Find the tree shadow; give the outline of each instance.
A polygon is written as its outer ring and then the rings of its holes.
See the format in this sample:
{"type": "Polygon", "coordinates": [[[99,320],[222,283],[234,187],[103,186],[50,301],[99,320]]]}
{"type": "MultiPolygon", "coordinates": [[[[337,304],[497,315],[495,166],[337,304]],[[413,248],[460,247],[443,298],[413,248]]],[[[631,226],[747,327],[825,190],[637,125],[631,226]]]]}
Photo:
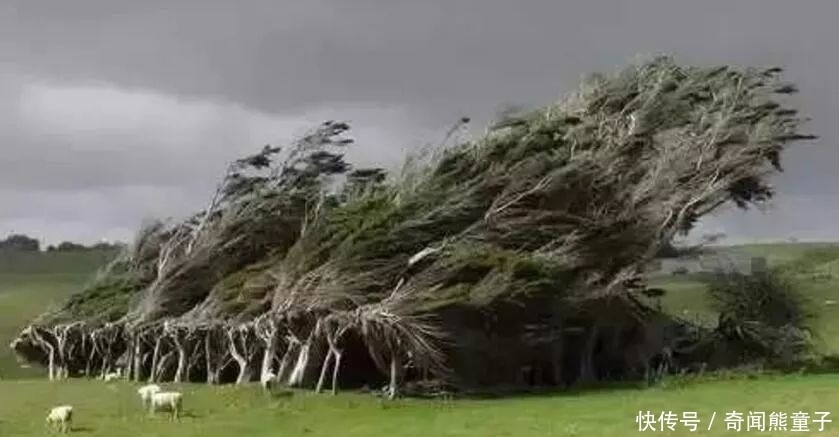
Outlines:
{"type": "Polygon", "coordinates": [[[285,398],[289,398],[294,396],[294,391],[292,390],[275,390],[268,393],[271,398],[274,399],[285,398]]]}
{"type": "Polygon", "coordinates": [[[574,397],[594,393],[610,393],[651,390],[656,389],[657,385],[647,386],[643,382],[633,381],[624,382],[604,382],[568,387],[549,386],[545,387],[519,388],[480,390],[471,391],[453,394],[453,399],[474,400],[507,399],[553,397],[574,397]]]}

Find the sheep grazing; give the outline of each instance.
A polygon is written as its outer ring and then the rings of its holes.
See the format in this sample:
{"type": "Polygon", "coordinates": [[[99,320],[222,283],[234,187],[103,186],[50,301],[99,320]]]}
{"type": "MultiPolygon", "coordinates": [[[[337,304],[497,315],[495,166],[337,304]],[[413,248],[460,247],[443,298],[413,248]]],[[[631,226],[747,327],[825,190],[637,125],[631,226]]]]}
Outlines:
{"type": "Polygon", "coordinates": [[[144,409],[147,405],[150,402],[152,395],[161,391],[161,387],[155,384],[149,384],[138,389],[137,392],[141,399],[144,409]]]}
{"type": "Polygon", "coordinates": [[[121,373],[121,369],[117,369],[117,371],[115,372],[111,372],[104,375],[104,378],[105,382],[111,382],[121,378],[122,374],[121,373]]]}
{"type": "Polygon", "coordinates": [[[276,374],[272,371],[269,370],[260,377],[260,383],[263,389],[269,391],[271,390],[275,379],[276,379],[276,374]]]}
{"type": "Polygon", "coordinates": [[[70,430],[70,426],[72,421],[73,407],[69,405],[63,405],[51,409],[46,419],[46,423],[53,426],[57,425],[60,429],[61,432],[66,433],[70,430]]]}
{"type": "Polygon", "coordinates": [[[161,409],[167,409],[171,411],[171,417],[174,419],[179,419],[182,406],[182,394],[179,392],[158,392],[151,395],[150,410],[152,414],[161,409]]]}

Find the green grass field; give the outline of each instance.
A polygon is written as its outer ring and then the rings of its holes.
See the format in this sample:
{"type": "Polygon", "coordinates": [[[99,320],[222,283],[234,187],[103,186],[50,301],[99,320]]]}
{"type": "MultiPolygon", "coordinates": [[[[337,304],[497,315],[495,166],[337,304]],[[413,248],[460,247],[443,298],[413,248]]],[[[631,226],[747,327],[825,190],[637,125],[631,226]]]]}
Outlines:
{"type": "MultiPolygon", "coordinates": [[[[668,430],[664,434],[680,436],[695,435],[724,436],[737,431],[726,431],[726,414],[740,412],[744,419],[752,412],[764,412],[767,417],[774,412],[787,414],[787,432],[762,432],[747,430],[745,421],[741,432],[771,436],[808,435],[839,436],[839,423],[826,423],[823,432],[818,432],[819,424],[809,421],[810,433],[792,431],[792,414],[801,411],[816,419],[816,412],[828,412],[826,419],[834,420],[839,408],[839,375],[801,376],[706,381],[684,387],[591,392],[580,395],[535,396],[497,400],[459,400],[450,402],[418,400],[382,402],[368,395],[348,393],[336,396],[299,393],[283,398],[270,398],[254,386],[232,386],[210,387],[199,385],[179,387],[185,394],[184,415],[180,422],[173,422],[164,414],[150,416],[141,409],[133,386],[126,384],[107,385],[99,381],[72,380],[59,383],[28,380],[0,382],[0,436],[31,437],[45,435],[44,419],[49,408],[62,403],[72,404],[76,410],[73,433],[81,435],[108,437],[161,436],[242,437],[279,436],[390,436],[482,436],[538,437],[557,436],[623,436],[639,433],[637,418],[639,411],[657,416],[671,411],[680,420],[685,412],[696,412],[700,421],[696,433],[677,421],[674,431],[668,430]]],[[[656,433],[660,433],[660,424],[656,424],[656,433]]]]}
{"type": "MultiPolygon", "coordinates": [[[[344,392],[335,397],[299,391],[288,397],[269,397],[255,387],[187,385],[178,388],[184,391],[186,416],[177,424],[163,416],[151,417],[141,409],[133,386],[126,383],[110,384],[92,380],[46,381],[38,369],[20,369],[5,346],[25,322],[82,285],[109,254],[44,254],[18,259],[0,259],[0,367],[0,437],[30,437],[47,435],[44,419],[49,408],[67,402],[76,408],[73,433],[92,437],[163,436],[227,437],[232,436],[507,436],[620,436],[640,432],[636,418],[640,410],[655,415],[670,411],[680,418],[684,412],[697,411],[700,422],[695,433],[681,423],[663,434],[723,436],[738,431],[726,431],[725,415],[736,410],[746,419],[750,412],[787,413],[787,432],[747,430],[745,420],[741,432],[771,436],[816,435],[839,436],[839,380],[839,375],[799,375],[722,378],[688,381],[669,378],[662,387],[645,390],[622,389],[487,400],[428,401],[424,400],[379,401],[370,395],[344,392]],[[838,420],[819,432],[819,424],[810,422],[810,432],[792,432],[792,414],[801,411],[815,418],[818,411],[830,412],[826,419],[838,420]],[[716,414],[711,430],[707,430],[712,413],[716,414]]],[[[769,263],[791,269],[804,289],[823,310],[819,326],[827,351],[839,351],[837,306],[824,304],[824,300],[839,299],[839,261],[839,248],[814,245],[760,245],[724,249],[769,256],[769,263]]],[[[692,314],[713,321],[701,282],[689,276],[658,279],[656,284],[669,290],[663,304],[668,311],[692,314]]],[[[662,433],[657,423],[655,433],[662,433]]]]}

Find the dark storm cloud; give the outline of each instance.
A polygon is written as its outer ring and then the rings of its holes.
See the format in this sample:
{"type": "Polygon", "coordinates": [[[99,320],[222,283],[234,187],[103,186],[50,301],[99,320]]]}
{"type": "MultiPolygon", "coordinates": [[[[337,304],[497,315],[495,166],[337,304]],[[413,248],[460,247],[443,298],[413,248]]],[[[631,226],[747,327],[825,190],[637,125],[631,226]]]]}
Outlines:
{"type": "Polygon", "coordinates": [[[575,84],[582,73],[619,66],[636,53],[675,51],[695,60],[792,64],[798,76],[809,76],[808,69],[832,68],[828,55],[837,34],[832,27],[839,5],[829,0],[802,2],[776,1],[623,1],[487,0],[375,1],[371,0],[261,1],[82,1],[64,2],[26,0],[8,3],[0,21],[0,35],[9,61],[35,72],[74,81],[101,80],[184,95],[216,96],[274,112],[331,101],[414,101],[425,104],[461,102],[462,109],[479,109],[506,99],[548,102],[575,84]]]}
{"type": "Polygon", "coordinates": [[[412,138],[445,128],[460,115],[472,115],[483,121],[504,103],[537,104],[550,103],[572,89],[584,73],[617,69],[638,54],[674,53],[687,62],[783,65],[802,91],[796,102],[814,120],[808,127],[823,137],[819,144],[803,144],[787,156],[787,173],[776,180],[782,195],[778,203],[819,209],[779,222],[755,214],[748,219],[766,226],[738,226],[742,216],[726,214],[722,224],[742,235],[810,231],[807,216],[834,217],[839,177],[832,168],[839,155],[832,146],[838,135],[833,122],[839,108],[839,92],[833,82],[837,72],[835,16],[839,16],[839,3],[832,0],[799,2],[763,0],[662,1],[449,0],[163,1],[78,0],[71,2],[24,0],[3,2],[0,11],[0,96],[14,96],[0,104],[1,127],[13,126],[0,134],[0,187],[45,190],[147,184],[179,188],[209,184],[215,171],[232,152],[223,145],[238,141],[264,141],[273,123],[281,136],[301,126],[299,114],[323,114],[321,109],[339,105],[345,115],[364,109],[372,147],[361,154],[371,159],[385,152],[391,156],[414,144],[400,143],[399,137],[412,138]],[[85,133],[56,121],[71,118],[53,106],[73,104],[73,97],[60,89],[104,88],[134,95],[158,95],[155,105],[194,122],[189,127],[178,127],[178,116],[154,117],[156,110],[136,106],[130,98],[103,96],[101,112],[88,106],[85,133]],[[207,171],[184,175],[182,158],[167,163],[149,156],[189,157],[204,146],[210,149],[203,158],[207,171]],[[143,135],[129,123],[121,124],[107,117],[108,108],[127,114],[143,114],[143,135]],[[51,98],[32,106],[31,84],[49,87],[51,98]],[[41,161],[48,167],[37,178],[20,163],[35,166],[41,161]],[[391,107],[404,111],[397,121],[380,119],[391,107]],[[105,151],[90,144],[109,144],[105,151]]]}

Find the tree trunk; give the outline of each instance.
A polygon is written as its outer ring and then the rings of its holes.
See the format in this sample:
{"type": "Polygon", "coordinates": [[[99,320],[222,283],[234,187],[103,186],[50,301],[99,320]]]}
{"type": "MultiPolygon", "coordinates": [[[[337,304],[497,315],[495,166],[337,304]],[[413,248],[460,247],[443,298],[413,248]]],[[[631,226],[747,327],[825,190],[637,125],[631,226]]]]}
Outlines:
{"type": "Polygon", "coordinates": [[[322,389],[327,373],[329,366],[332,362],[333,354],[331,348],[327,353],[322,364],[321,370],[318,381],[316,387],[316,392],[321,394],[322,389]]]}
{"type": "Polygon", "coordinates": [[[121,377],[128,380],[131,380],[133,373],[134,356],[135,350],[133,338],[133,334],[131,339],[126,346],[126,354],[125,366],[122,373],[121,377]]]}
{"type": "Polygon", "coordinates": [[[160,360],[158,367],[155,372],[155,380],[158,381],[160,380],[164,372],[169,361],[173,355],[173,352],[169,351],[160,360]]]}
{"type": "Polygon", "coordinates": [[[112,371],[113,361],[113,341],[112,336],[110,332],[105,333],[109,335],[106,338],[106,347],[105,358],[102,372],[102,376],[104,379],[104,375],[112,371]]]}
{"type": "Polygon", "coordinates": [[[279,365],[276,378],[279,381],[286,381],[286,375],[292,354],[297,348],[297,343],[289,342],[289,343],[279,365]]]}
{"type": "Polygon", "coordinates": [[[186,362],[186,353],[185,346],[181,340],[179,331],[173,334],[173,339],[177,350],[178,358],[177,367],[176,372],[174,378],[174,382],[177,383],[183,382],[182,381],[185,370],[186,362]]]}
{"type": "Polygon", "coordinates": [[[277,331],[275,328],[269,337],[265,341],[265,350],[263,355],[260,373],[260,381],[265,381],[273,369],[273,363],[276,356],[277,342],[277,331]]]}
{"type": "Polygon", "coordinates": [[[221,365],[223,366],[217,366],[213,375],[213,379],[214,383],[219,383],[221,380],[221,375],[226,365],[221,365]]]}
{"type": "Polygon", "coordinates": [[[306,369],[308,365],[309,355],[311,345],[309,341],[301,345],[299,351],[296,363],[289,377],[288,386],[293,387],[301,385],[304,379],[306,369]]]}
{"type": "Polygon", "coordinates": [[[86,377],[90,377],[93,368],[92,368],[96,353],[96,347],[95,343],[94,343],[88,355],[88,357],[85,368],[85,373],[86,377]]]}
{"type": "Polygon", "coordinates": [[[38,333],[37,329],[33,328],[32,331],[33,338],[44,348],[47,349],[48,359],[48,377],[50,381],[56,380],[55,355],[55,348],[52,344],[47,341],[38,333]]]}
{"type": "Polygon", "coordinates": [[[151,367],[148,382],[152,383],[156,381],[156,376],[157,372],[158,362],[160,358],[160,350],[162,338],[158,338],[155,342],[155,345],[153,353],[151,367]]]}
{"type": "Polygon", "coordinates": [[[249,378],[249,367],[247,359],[245,355],[246,351],[244,353],[240,353],[237,348],[233,332],[228,330],[227,334],[229,342],[229,350],[231,355],[238,365],[239,370],[236,382],[237,385],[245,383],[249,378]]]}
{"type": "Polygon", "coordinates": [[[249,364],[247,360],[243,358],[233,358],[236,360],[239,367],[239,372],[236,380],[236,384],[239,385],[247,383],[251,377],[251,373],[249,364]]]}
{"type": "MultiPolygon", "coordinates": [[[[337,346],[338,342],[345,332],[345,329],[339,327],[336,329],[335,325],[328,323],[326,325],[326,337],[328,349],[326,360],[327,362],[331,356],[333,359],[333,366],[331,386],[331,390],[333,395],[337,394],[337,382],[341,364],[342,350],[337,346]]],[[[326,367],[326,363],[325,361],[323,370],[325,373],[326,367]]]]}
{"type": "Polygon", "coordinates": [[[200,363],[201,348],[203,345],[202,341],[197,340],[193,342],[193,348],[188,358],[186,366],[186,373],[185,377],[187,382],[193,382],[193,371],[200,363]]]}
{"type": "Polygon", "coordinates": [[[184,373],[186,368],[186,355],[182,350],[178,350],[178,359],[176,371],[174,378],[174,383],[178,383],[182,382],[184,373]]]}
{"type": "Polygon", "coordinates": [[[55,354],[54,349],[51,345],[47,345],[49,350],[48,353],[48,368],[49,380],[52,381],[56,379],[55,358],[55,354]]]}
{"type": "Polygon", "coordinates": [[[207,384],[214,384],[217,382],[212,351],[211,337],[212,333],[209,329],[206,333],[204,340],[205,350],[206,372],[207,384]]]}
{"type": "Polygon", "coordinates": [[[402,362],[401,358],[398,353],[394,353],[391,358],[390,365],[390,381],[388,389],[388,398],[392,400],[396,398],[399,394],[399,387],[401,376],[402,366],[402,362]]]}
{"type": "Polygon", "coordinates": [[[193,381],[192,377],[193,373],[193,368],[195,367],[195,363],[194,361],[190,362],[188,361],[186,365],[185,378],[185,379],[188,383],[193,381]]]}
{"type": "Polygon", "coordinates": [[[338,350],[334,352],[335,357],[333,367],[332,382],[332,386],[331,388],[333,396],[337,394],[337,387],[342,355],[342,351],[338,350]]]}
{"type": "Polygon", "coordinates": [[[59,379],[66,379],[67,371],[67,361],[65,352],[66,344],[66,338],[68,330],[65,326],[60,328],[56,328],[53,335],[55,336],[57,342],[58,362],[57,370],[59,379]]]}
{"type": "Polygon", "coordinates": [[[132,377],[133,381],[140,381],[142,377],[143,355],[143,349],[142,347],[143,341],[138,333],[135,337],[135,347],[134,358],[133,373],[132,377]]]}

